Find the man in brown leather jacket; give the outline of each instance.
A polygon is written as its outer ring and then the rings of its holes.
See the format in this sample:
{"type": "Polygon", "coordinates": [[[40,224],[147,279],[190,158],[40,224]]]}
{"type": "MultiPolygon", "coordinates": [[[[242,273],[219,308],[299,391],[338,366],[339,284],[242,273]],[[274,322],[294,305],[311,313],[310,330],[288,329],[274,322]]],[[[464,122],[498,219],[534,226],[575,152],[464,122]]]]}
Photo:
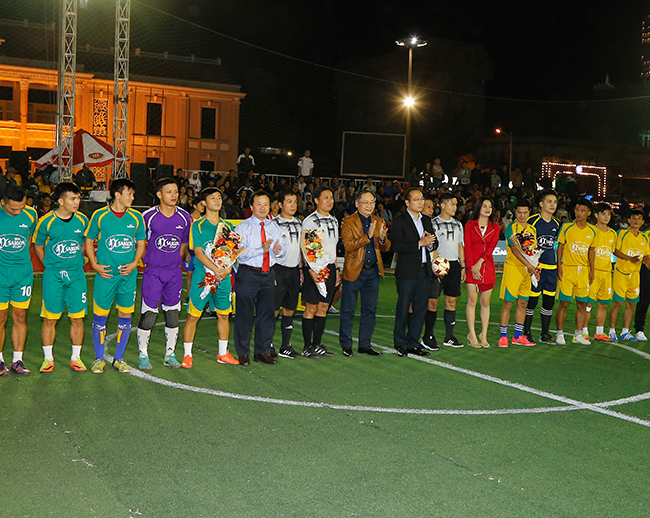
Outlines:
{"type": "Polygon", "coordinates": [[[343,219],[341,235],[345,249],[345,260],[343,272],[339,339],[344,356],[351,358],[354,354],[352,348],[353,344],[352,333],[353,318],[359,292],[361,293],[361,314],[359,328],[358,352],[375,356],[383,354],[372,348],[371,341],[376,319],[376,311],[379,289],[379,277],[384,277],[384,271],[381,253],[390,250],[390,242],[387,237],[387,230],[383,219],[373,215],[375,207],[375,194],[364,188],[357,193],[355,201],[357,212],[343,219]]]}

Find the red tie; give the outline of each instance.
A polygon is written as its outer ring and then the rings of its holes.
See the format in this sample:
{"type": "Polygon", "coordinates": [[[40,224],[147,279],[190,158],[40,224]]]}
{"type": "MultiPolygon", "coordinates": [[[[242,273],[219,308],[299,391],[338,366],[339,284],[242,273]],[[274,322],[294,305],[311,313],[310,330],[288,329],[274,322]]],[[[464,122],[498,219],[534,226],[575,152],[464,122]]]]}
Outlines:
{"type": "MultiPolygon", "coordinates": [[[[267,274],[270,268],[270,257],[269,252],[265,252],[263,255],[263,260],[262,271],[267,274]]],[[[264,222],[261,222],[261,237],[262,244],[263,246],[267,239],[264,227],[264,222]]]]}

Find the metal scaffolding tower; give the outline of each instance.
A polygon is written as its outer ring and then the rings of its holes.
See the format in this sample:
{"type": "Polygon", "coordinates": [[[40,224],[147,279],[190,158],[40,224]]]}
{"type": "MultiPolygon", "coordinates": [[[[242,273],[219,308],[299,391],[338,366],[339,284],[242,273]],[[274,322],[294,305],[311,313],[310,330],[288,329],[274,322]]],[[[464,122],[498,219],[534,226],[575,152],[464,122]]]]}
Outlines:
{"type": "Polygon", "coordinates": [[[59,62],[57,120],[56,131],[56,143],[60,148],[58,164],[60,181],[70,181],[72,177],[73,136],[74,130],[76,57],[77,39],[77,12],[78,0],[62,0],[61,37],[61,42],[59,62]]]}
{"type": "Polygon", "coordinates": [[[123,178],[128,176],[126,167],[127,155],[128,109],[129,87],[128,89],[129,67],[130,13],[131,0],[116,0],[115,56],[114,67],[114,92],[113,115],[113,141],[114,161],[113,178],[123,178]]]}

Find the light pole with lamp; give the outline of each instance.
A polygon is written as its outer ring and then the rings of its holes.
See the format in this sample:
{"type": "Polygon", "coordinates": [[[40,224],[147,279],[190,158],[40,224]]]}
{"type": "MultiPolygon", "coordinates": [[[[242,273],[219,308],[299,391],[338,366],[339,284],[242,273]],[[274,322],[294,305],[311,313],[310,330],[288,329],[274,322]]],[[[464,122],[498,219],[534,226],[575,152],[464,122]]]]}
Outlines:
{"type": "Polygon", "coordinates": [[[509,173],[510,181],[512,181],[512,164],[513,144],[513,137],[512,132],[508,133],[504,132],[501,128],[496,128],[494,133],[507,137],[509,141],[509,173]]]}
{"type": "Polygon", "coordinates": [[[413,48],[422,47],[427,45],[428,41],[414,37],[405,39],[397,40],[396,44],[401,47],[405,47],[409,49],[408,79],[407,96],[404,100],[405,108],[406,106],[406,130],[405,147],[404,151],[405,155],[404,166],[404,174],[406,178],[410,173],[411,132],[411,110],[414,104],[414,99],[412,93],[412,70],[413,48]]]}

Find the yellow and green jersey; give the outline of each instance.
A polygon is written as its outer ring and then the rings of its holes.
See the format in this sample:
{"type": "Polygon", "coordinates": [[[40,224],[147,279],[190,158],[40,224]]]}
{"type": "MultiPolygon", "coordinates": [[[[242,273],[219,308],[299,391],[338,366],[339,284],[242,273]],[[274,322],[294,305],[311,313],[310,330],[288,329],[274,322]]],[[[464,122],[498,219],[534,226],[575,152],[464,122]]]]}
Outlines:
{"type": "Polygon", "coordinates": [[[54,211],[50,211],[39,220],[35,230],[34,243],[45,248],[45,255],[43,263],[46,268],[66,270],[82,267],[85,263],[82,246],[85,240],[85,232],[88,225],[88,219],[83,213],[75,212],[69,220],[64,220],[58,217],[54,211]]]}
{"type": "Polygon", "coordinates": [[[511,249],[513,237],[515,235],[524,232],[529,232],[536,241],[537,235],[535,227],[529,224],[522,225],[516,220],[508,225],[505,234],[507,246],[507,250],[506,263],[509,264],[523,267],[523,263],[515,256],[511,249]]]}
{"type": "Polygon", "coordinates": [[[580,229],[574,220],[573,222],[564,223],[560,229],[558,239],[558,243],[564,245],[562,257],[562,265],[567,266],[582,266],[589,267],[588,253],[589,249],[592,245],[596,236],[596,228],[592,225],[587,223],[585,227],[580,229]]]}
{"type": "MultiPolygon", "coordinates": [[[[196,247],[201,247],[205,254],[208,245],[213,243],[218,224],[214,226],[207,218],[203,217],[192,223],[189,240],[189,247],[191,251],[196,247]]],[[[196,256],[193,259],[194,266],[200,271],[203,271],[203,265],[196,256]]],[[[221,220],[230,230],[234,230],[233,225],[227,221],[221,220]]]]}
{"type": "MultiPolygon", "coordinates": [[[[642,258],[647,255],[650,255],[650,246],[648,242],[648,238],[644,233],[640,232],[635,236],[633,232],[629,229],[619,229],[616,245],[616,249],[625,254],[632,257],[636,256],[642,258]]],[[[641,261],[634,263],[628,260],[617,259],[616,268],[620,273],[627,274],[639,271],[643,262],[641,261]]]]}
{"type": "Polygon", "coordinates": [[[611,257],[615,249],[617,237],[616,233],[613,229],[609,228],[604,233],[595,225],[596,232],[596,236],[591,246],[595,251],[595,259],[594,266],[595,270],[611,272],[611,267],[612,261],[611,257]]]}
{"type": "Polygon", "coordinates": [[[22,266],[27,263],[31,263],[29,248],[30,239],[34,232],[38,218],[36,211],[32,207],[26,206],[18,215],[14,216],[9,215],[4,209],[0,208],[0,266],[22,266]]]}
{"type": "Polygon", "coordinates": [[[94,211],[84,237],[98,241],[96,258],[99,264],[111,266],[112,271],[117,271],[118,267],[134,261],[138,241],[144,241],[146,237],[145,227],[142,215],[137,211],[130,208],[119,216],[108,206],[94,211]]]}

